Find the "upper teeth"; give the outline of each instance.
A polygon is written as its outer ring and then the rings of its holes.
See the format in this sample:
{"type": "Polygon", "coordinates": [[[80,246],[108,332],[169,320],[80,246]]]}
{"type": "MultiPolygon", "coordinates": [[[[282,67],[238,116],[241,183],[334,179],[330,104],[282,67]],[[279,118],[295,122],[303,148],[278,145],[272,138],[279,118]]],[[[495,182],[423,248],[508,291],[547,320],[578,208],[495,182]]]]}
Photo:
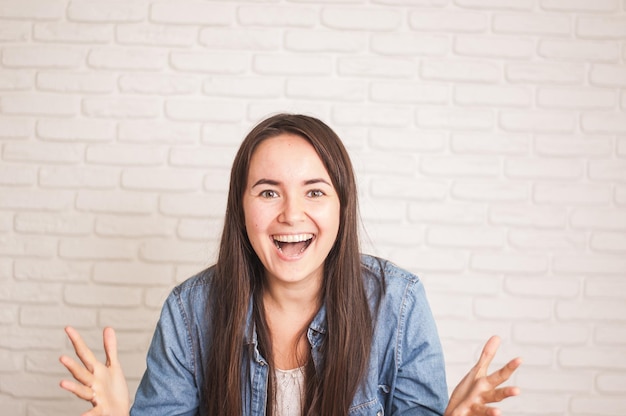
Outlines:
{"type": "Polygon", "coordinates": [[[301,242],[309,240],[313,238],[313,234],[298,234],[294,235],[276,235],[272,237],[276,241],[286,243],[290,243],[301,242]]]}

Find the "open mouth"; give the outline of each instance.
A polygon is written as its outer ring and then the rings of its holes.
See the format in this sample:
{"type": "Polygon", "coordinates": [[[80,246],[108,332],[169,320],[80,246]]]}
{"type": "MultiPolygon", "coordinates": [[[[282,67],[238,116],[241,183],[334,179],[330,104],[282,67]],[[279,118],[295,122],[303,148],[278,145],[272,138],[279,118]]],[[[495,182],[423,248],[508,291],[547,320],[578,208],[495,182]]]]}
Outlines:
{"type": "Polygon", "coordinates": [[[274,235],[273,238],[274,243],[280,252],[290,257],[296,256],[304,252],[310,245],[314,238],[314,234],[293,234],[291,235],[274,235]]]}

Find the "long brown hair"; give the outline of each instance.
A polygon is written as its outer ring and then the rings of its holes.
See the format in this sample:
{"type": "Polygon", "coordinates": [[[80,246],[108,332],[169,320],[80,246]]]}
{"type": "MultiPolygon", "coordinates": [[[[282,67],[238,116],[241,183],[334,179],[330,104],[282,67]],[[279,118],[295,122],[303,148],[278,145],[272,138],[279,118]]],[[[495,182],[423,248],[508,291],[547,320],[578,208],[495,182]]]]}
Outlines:
{"type": "Polygon", "coordinates": [[[243,362],[244,346],[243,342],[250,299],[254,299],[253,319],[255,323],[260,352],[267,355],[270,377],[268,385],[268,414],[272,413],[273,371],[270,336],[264,319],[261,293],[263,286],[264,270],[247,237],[242,203],[251,158],[256,148],[262,141],[284,133],[296,134],[307,140],[315,149],[329,174],[340,201],[340,224],[336,240],[325,261],[322,294],[326,310],[327,331],[321,350],[322,368],[315,369],[310,355],[306,364],[304,415],[345,416],[367,368],[372,338],[372,320],[362,280],[358,237],[357,192],[353,169],[348,155],[339,137],[323,121],[305,115],[279,114],[264,120],[251,130],[242,143],[232,166],[223,233],[213,279],[211,297],[207,310],[207,318],[210,323],[208,357],[205,364],[201,401],[204,413],[208,415],[240,416],[242,412],[242,369],[249,364],[243,362]]]}

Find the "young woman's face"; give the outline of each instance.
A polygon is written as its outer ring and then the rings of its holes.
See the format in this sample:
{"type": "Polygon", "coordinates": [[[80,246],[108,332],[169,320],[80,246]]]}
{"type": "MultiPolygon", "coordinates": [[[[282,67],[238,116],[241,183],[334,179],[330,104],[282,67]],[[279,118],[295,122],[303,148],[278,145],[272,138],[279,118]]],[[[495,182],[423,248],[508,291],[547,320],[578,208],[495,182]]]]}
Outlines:
{"type": "Polygon", "coordinates": [[[290,285],[307,283],[319,284],[322,278],[324,262],[334,243],[338,234],[340,211],[340,202],[327,171],[312,145],[301,137],[293,134],[283,134],[263,141],[254,152],[251,159],[243,202],[246,230],[253,248],[264,266],[269,284],[290,285]]]}

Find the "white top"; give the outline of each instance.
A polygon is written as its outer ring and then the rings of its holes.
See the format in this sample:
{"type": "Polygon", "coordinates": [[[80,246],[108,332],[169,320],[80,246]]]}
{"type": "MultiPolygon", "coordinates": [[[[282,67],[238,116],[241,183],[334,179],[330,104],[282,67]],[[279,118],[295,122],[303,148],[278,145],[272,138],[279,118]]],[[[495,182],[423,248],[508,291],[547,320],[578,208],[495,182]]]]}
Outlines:
{"type": "Polygon", "coordinates": [[[301,416],[301,405],[304,392],[304,367],[287,370],[275,369],[276,383],[276,397],[275,410],[274,414],[277,416],[301,416]]]}

